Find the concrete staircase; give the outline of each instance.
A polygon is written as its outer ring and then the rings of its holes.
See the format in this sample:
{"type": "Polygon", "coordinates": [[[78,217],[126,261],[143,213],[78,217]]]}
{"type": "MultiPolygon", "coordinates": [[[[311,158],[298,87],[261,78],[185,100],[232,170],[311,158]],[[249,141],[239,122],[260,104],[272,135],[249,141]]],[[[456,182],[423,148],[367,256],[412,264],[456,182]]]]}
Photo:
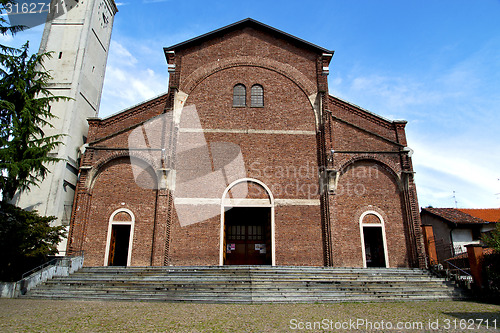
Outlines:
{"type": "Polygon", "coordinates": [[[415,269],[382,269],[303,267],[236,266],[210,267],[92,267],[84,268],[67,277],[54,278],[29,291],[23,298],[100,300],[155,301],[219,303],[267,303],[271,302],[290,303],[335,302],[363,302],[382,301],[463,299],[467,296],[451,283],[431,275],[426,271],[415,269]]]}

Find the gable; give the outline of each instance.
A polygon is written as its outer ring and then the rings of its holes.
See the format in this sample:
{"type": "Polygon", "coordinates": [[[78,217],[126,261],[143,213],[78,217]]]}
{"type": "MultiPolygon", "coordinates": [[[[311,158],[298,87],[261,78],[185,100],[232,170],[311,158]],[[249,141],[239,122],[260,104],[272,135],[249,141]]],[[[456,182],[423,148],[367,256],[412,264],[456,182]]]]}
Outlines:
{"type": "Polygon", "coordinates": [[[250,18],[247,18],[242,20],[218,29],[169,47],[165,47],[164,50],[166,52],[199,45],[210,40],[220,38],[228,34],[228,33],[250,27],[254,29],[262,31],[268,34],[274,35],[288,42],[296,45],[302,48],[311,50],[316,53],[334,53],[334,51],[326,49],[292,35],[270,26],[250,18]]]}
{"type": "Polygon", "coordinates": [[[241,30],[231,31],[222,37],[210,40],[201,44],[176,51],[174,60],[168,60],[175,65],[175,73],[178,79],[178,83],[170,82],[188,94],[198,82],[219,71],[240,66],[265,68],[279,73],[300,84],[309,95],[317,91],[317,62],[319,55],[309,50],[305,50],[267,33],[249,27],[241,30]]]}
{"type": "Polygon", "coordinates": [[[247,19],[231,25],[164,49],[171,75],[169,87],[178,89],[185,93],[189,94],[195,87],[200,82],[216,72],[230,68],[243,66],[264,68],[275,71],[298,84],[307,96],[315,94],[319,87],[326,88],[326,76],[318,74],[318,66],[322,66],[327,71],[333,52],[310,43],[251,19],[247,19]]]}

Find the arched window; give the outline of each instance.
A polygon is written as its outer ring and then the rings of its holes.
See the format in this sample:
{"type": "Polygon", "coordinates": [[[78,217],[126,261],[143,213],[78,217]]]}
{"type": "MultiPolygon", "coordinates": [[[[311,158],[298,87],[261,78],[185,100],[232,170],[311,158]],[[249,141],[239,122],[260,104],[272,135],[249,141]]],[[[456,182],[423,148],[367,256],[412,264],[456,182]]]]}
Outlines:
{"type": "Polygon", "coordinates": [[[233,91],[233,106],[238,107],[242,106],[246,106],[246,87],[242,84],[238,84],[234,86],[233,91]]]}
{"type": "Polygon", "coordinates": [[[252,86],[251,91],[251,106],[254,107],[263,107],[264,105],[264,94],[263,87],[257,84],[252,86]]]}

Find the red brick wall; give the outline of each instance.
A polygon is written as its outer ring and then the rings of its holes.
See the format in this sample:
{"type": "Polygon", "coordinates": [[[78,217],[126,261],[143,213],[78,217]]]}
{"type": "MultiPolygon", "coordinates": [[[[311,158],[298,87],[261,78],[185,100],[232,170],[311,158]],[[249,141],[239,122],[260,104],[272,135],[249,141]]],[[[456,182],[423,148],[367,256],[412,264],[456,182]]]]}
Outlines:
{"type": "Polygon", "coordinates": [[[367,160],[357,162],[346,168],[340,177],[337,190],[335,195],[330,196],[330,203],[332,222],[334,253],[333,259],[335,266],[362,267],[363,263],[360,230],[360,218],[363,213],[369,211],[375,211],[383,217],[385,228],[390,267],[407,267],[408,265],[403,214],[401,203],[401,195],[395,176],[379,163],[367,160]]]}
{"type": "MultiPolygon", "coordinates": [[[[219,265],[220,223],[220,216],[216,216],[206,221],[185,226],[181,226],[177,218],[172,223],[170,248],[171,248],[170,257],[171,255],[170,264],[175,266],[198,265],[219,265]]],[[[192,209],[205,209],[202,205],[192,209]]]]}
{"type": "MultiPolygon", "coordinates": [[[[403,170],[411,172],[411,161],[403,165],[402,149],[406,143],[403,124],[395,124],[333,97],[323,98],[324,115],[315,116],[309,97],[326,88],[326,80],[321,75],[321,52],[316,53],[271,34],[249,27],[206,41],[196,46],[182,47],[175,54],[176,73],[171,78],[169,93],[106,119],[91,121],[89,135],[90,146],[83,158],[70,234],[70,250],[86,249],[86,265],[103,265],[109,216],[118,208],[127,208],[133,212],[136,220],[132,258],[132,265],[218,265],[220,252],[220,204],[206,203],[192,206],[190,213],[195,214],[197,210],[211,210],[215,213],[199,221],[178,215],[167,190],[137,187],[128,158],[129,133],[143,122],[173,108],[174,87],[187,94],[186,106],[195,106],[203,128],[210,131],[205,133],[179,133],[179,140],[186,147],[201,136],[209,145],[222,142],[230,143],[239,147],[244,163],[245,177],[254,178],[266,185],[275,199],[276,265],[323,265],[326,243],[330,242],[332,249],[332,264],[336,266],[362,266],[359,217],[365,209],[373,209],[383,216],[386,227],[390,266],[408,266],[409,232],[404,229],[416,223],[405,201],[414,196],[412,191],[403,195],[397,179],[403,170]],[[321,211],[318,170],[325,167],[342,171],[339,187],[354,182],[363,186],[362,196],[357,192],[329,195],[321,211]],[[233,86],[242,83],[247,87],[247,107],[232,107],[233,86]],[[264,107],[250,107],[250,89],[255,83],[264,87],[264,107]],[[324,238],[322,221],[330,225],[331,237],[324,238]],[[325,157],[331,149],[338,151],[326,166],[325,157]],[[371,169],[369,176],[360,179],[359,173],[371,169]],[[316,123],[322,119],[325,127],[316,123]]],[[[143,156],[155,169],[175,167],[178,178],[196,179],[207,172],[214,172],[210,154],[203,159],[201,154],[192,154],[181,161],[169,158],[162,164],[158,157],[134,150],[134,155],[143,156]]],[[[229,177],[208,199],[220,200],[226,186],[237,179],[229,177]]],[[[155,183],[155,171],[144,172],[146,183],[155,183]]],[[[154,146],[159,144],[159,134],[148,143],[154,146]]]]}
{"type": "MultiPolygon", "coordinates": [[[[154,216],[155,190],[138,187],[128,158],[120,158],[112,161],[105,165],[95,180],[95,183],[91,191],[91,201],[89,209],[84,246],[85,256],[85,266],[103,266],[108,232],[109,220],[113,212],[119,209],[124,208],[131,210],[135,217],[134,238],[132,248],[132,258],[131,265],[136,266],[151,265],[151,245],[153,232],[154,216]]],[[[140,176],[140,183],[147,185],[151,188],[156,180],[150,170],[145,169],[140,176]]]]}
{"type": "Polygon", "coordinates": [[[200,69],[201,64],[205,65],[212,62],[221,61],[225,58],[248,57],[259,57],[261,61],[266,61],[266,58],[287,65],[291,65],[294,69],[298,70],[312,82],[316,82],[316,60],[317,54],[294,45],[282,39],[252,28],[247,27],[246,29],[231,32],[222,38],[213,39],[202,44],[176,51],[176,59],[181,58],[180,64],[181,90],[183,90],[183,84],[188,78],[191,73],[200,69]]]}
{"type": "MultiPolygon", "coordinates": [[[[305,93],[290,79],[273,70],[257,67],[243,66],[225,69],[215,73],[199,83],[190,93],[185,105],[195,106],[201,121],[202,127],[206,129],[241,130],[307,131],[306,134],[279,134],[205,133],[205,138],[209,144],[219,142],[229,142],[239,146],[244,160],[247,176],[261,181],[269,187],[275,199],[318,199],[318,174],[314,111],[305,93]],[[244,84],[247,88],[247,105],[250,105],[250,90],[252,85],[259,84],[264,87],[264,107],[232,107],[233,86],[239,83],[244,84]]],[[[322,249],[321,222],[319,205],[314,206],[284,206],[276,207],[275,217],[276,235],[276,264],[281,265],[322,265],[322,249]]],[[[182,265],[196,263],[219,264],[220,214],[207,221],[194,225],[181,227],[175,222],[172,228],[172,243],[171,263],[182,265]]],[[[194,135],[184,132],[181,136],[181,141],[186,142],[194,135]]],[[[195,156],[193,161],[185,163],[187,167],[195,163],[195,156]]],[[[183,69],[186,70],[186,60],[182,58],[183,69]]],[[[216,197],[222,198],[222,190],[216,197]]],[[[237,179],[228,179],[228,184],[237,179]]]]}
{"type": "Polygon", "coordinates": [[[276,208],[276,265],[323,266],[323,247],[321,235],[321,218],[319,206],[284,206],[276,208]]]}

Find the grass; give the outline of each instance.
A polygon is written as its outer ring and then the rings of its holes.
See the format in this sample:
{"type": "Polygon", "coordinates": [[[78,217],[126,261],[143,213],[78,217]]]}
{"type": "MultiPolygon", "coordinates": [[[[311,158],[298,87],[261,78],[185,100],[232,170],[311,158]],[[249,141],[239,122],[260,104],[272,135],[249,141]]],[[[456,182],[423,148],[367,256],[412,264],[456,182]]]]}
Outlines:
{"type": "Polygon", "coordinates": [[[142,302],[57,301],[41,300],[0,299],[0,332],[323,332],[367,331],[380,332],[409,332],[414,331],[441,332],[495,332],[500,330],[500,306],[473,302],[455,302],[447,301],[425,302],[363,303],[317,304],[272,304],[238,305],[142,302]],[[395,329],[398,323],[414,327],[416,329],[395,329]],[[489,327],[486,329],[486,319],[489,327]],[[343,329],[338,325],[345,325],[343,329]]]}

